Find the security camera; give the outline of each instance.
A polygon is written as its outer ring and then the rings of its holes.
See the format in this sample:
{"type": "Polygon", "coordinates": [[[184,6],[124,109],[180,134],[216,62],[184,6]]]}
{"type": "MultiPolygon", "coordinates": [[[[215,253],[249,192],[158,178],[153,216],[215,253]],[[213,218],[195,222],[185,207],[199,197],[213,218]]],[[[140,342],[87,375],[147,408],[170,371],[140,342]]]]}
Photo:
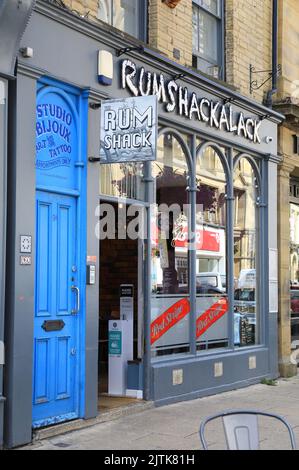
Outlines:
{"type": "Polygon", "coordinates": [[[273,142],[273,137],[269,136],[267,136],[265,140],[268,145],[270,143],[273,142]]]}

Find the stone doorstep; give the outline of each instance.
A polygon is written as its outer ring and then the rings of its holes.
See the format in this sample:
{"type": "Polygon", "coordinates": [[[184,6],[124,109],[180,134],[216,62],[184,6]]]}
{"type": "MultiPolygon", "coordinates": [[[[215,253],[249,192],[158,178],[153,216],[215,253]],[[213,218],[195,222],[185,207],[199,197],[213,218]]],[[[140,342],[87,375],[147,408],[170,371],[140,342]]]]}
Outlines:
{"type": "Polygon", "coordinates": [[[38,430],[33,430],[33,435],[32,442],[34,443],[52,438],[79,430],[96,426],[98,424],[116,420],[122,417],[132,415],[151,409],[155,407],[154,402],[148,401],[147,402],[137,403],[114,409],[110,411],[101,413],[95,418],[85,420],[81,419],[59,424],[38,430]]]}

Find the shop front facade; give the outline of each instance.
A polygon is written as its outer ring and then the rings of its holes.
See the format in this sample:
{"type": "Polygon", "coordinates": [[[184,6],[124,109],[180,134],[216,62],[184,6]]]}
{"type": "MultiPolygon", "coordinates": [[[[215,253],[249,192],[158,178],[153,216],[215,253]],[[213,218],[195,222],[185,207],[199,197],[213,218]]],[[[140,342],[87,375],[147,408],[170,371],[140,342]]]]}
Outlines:
{"type": "Polygon", "coordinates": [[[119,347],[116,334],[114,344],[109,342],[108,321],[117,323],[120,317],[119,290],[120,285],[133,285],[134,327],[132,342],[134,362],[142,375],[137,388],[145,400],[153,400],[157,406],[216,393],[277,377],[277,317],[278,313],[277,234],[270,228],[277,225],[277,129],[281,115],[235,93],[223,86],[167,59],[148,47],[102,25],[97,25],[47,2],[38,2],[21,45],[33,48],[33,58],[19,58],[14,96],[16,104],[13,117],[16,139],[9,171],[11,181],[10,196],[15,202],[9,215],[9,280],[7,305],[11,319],[9,331],[7,382],[10,391],[6,415],[6,446],[11,447],[31,441],[33,429],[79,418],[88,419],[96,416],[102,399],[109,391],[109,358],[119,347]],[[104,164],[99,160],[101,103],[109,99],[137,98],[156,94],[158,103],[157,158],[151,163],[104,164]],[[147,222],[146,237],[134,239],[118,235],[131,222],[131,206],[140,208],[147,222]],[[116,211],[117,226],[112,237],[99,237],[99,228],[109,206],[116,211]],[[102,68],[100,58],[103,54],[113,66],[102,68]]]}

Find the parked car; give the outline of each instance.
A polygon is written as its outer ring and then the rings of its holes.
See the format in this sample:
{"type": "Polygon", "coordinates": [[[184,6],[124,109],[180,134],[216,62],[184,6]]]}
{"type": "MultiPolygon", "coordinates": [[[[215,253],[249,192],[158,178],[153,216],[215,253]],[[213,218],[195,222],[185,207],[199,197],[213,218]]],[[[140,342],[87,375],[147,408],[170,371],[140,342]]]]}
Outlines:
{"type": "Polygon", "coordinates": [[[211,272],[203,272],[198,274],[197,273],[196,279],[198,288],[214,288],[219,289],[223,294],[226,290],[226,276],[222,274],[215,272],[217,273],[211,272]]]}
{"type": "Polygon", "coordinates": [[[291,303],[291,331],[292,341],[299,340],[299,289],[291,289],[290,293],[291,303]]]}
{"type": "Polygon", "coordinates": [[[298,316],[299,318],[299,289],[293,289],[290,291],[291,305],[291,310],[292,316],[298,316]]]}
{"type": "Polygon", "coordinates": [[[206,295],[218,297],[221,296],[222,298],[224,293],[223,290],[216,287],[214,287],[207,285],[197,285],[197,294],[202,295],[206,295]]]}

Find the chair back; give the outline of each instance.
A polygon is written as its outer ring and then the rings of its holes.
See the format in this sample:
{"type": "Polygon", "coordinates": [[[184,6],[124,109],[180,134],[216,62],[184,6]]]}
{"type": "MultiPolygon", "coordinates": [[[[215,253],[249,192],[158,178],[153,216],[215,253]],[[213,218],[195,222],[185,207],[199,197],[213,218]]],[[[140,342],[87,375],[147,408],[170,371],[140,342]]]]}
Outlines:
{"type": "Polygon", "coordinates": [[[259,450],[259,437],[258,420],[257,415],[239,414],[235,415],[229,415],[223,417],[223,422],[225,433],[226,440],[229,450],[259,450]]]}
{"type": "Polygon", "coordinates": [[[258,417],[261,416],[280,421],[284,425],[288,432],[292,449],[296,451],[296,443],[294,434],[292,429],[285,419],[278,415],[258,411],[246,410],[235,410],[231,411],[227,411],[210,416],[203,421],[200,427],[199,433],[202,444],[204,450],[208,450],[208,446],[205,437],[205,431],[207,424],[213,421],[221,419],[223,424],[227,446],[228,450],[259,450],[260,446],[259,429],[259,424],[258,417]]]}

